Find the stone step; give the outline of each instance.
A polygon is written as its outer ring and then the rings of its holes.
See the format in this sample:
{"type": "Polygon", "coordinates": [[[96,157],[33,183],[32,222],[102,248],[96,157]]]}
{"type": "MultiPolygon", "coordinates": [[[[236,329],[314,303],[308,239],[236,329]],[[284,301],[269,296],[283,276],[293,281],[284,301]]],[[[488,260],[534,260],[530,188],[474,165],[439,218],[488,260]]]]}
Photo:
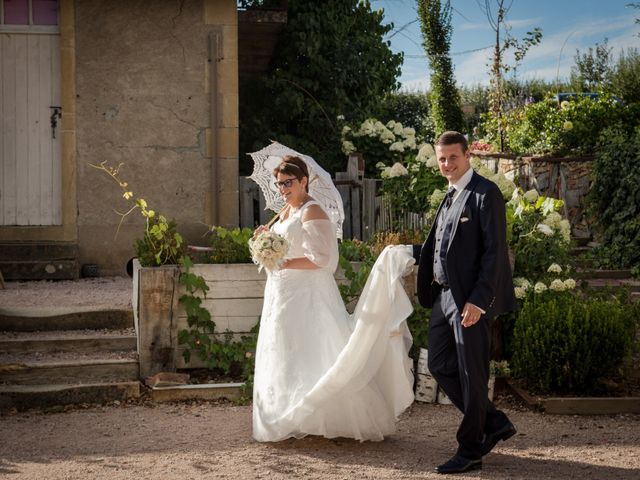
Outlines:
{"type": "Polygon", "coordinates": [[[14,354],[40,352],[105,352],[132,351],[136,349],[136,338],[134,330],[96,330],[37,332],[0,332],[0,354],[5,353],[14,354]]]}
{"type": "Polygon", "coordinates": [[[69,359],[51,360],[51,353],[40,359],[33,354],[24,358],[11,358],[12,362],[7,362],[5,356],[0,357],[0,383],[27,385],[70,384],[132,381],[139,379],[139,367],[137,359],[126,358],[112,359],[101,358],[97,359],[69,359]]]}
{"type": "Polygon", "coordinates": [[[77,279],[79,275],[78,254],[78,245],[74,242],[34,241],[30,242],[20,241],[5,241],[0,243],[0,269],[5,280],[31,280],[54,279],[77,279]]]}
{"type": "Polygon", "coordinates": [[[132,308],[106,309],[91,307],[71,306],[71,307],[0,307],[0,331],[22,331],[26,332],[62,330],[99,329],[117,329],[133,327],[133,313],[132,308]]]}
{"type": "Polygon", "coordinates": [[[79,278],[79,262],[75,259],[66,259],[62,260],[58,259],[52,260],[24,260],[0,261],[0,269],[5,280],[73,280],[79,278]]]}
{"type": "Polygon", "coordinates": [[[632,279],[601,278],[586,278],[580,280],[582,286],[586,286],[590,288],[604,289],[605,288],[623,288],[628,289],[630,293],[636,292],[640,292],[640,280],[632,279]]]}
{"type": "Polygon", "coordinates": [[[577,269],[573,274],[574,278],[587,279],[633,279],[631,271],[626,269],[577,269]]]}
{"type": "Polygon", "coordinates": [[[49,259],[53,260],[74,259],[78,256],[78,245],[74,242],[48,241],[0,241],[0,261],[44,260],[49,259]]]}
{"type": "Polygon", "coordinates": [[[75,385],[57,384],[29,385],[0,385],[0,408],[5,409],[15,408],[19,410],[40,407],[49,407],[83,403],[98,404],[115,401],[122,401],[140,396],[140,383],[136,381],[121,382],[91,383],[75,385]]]}

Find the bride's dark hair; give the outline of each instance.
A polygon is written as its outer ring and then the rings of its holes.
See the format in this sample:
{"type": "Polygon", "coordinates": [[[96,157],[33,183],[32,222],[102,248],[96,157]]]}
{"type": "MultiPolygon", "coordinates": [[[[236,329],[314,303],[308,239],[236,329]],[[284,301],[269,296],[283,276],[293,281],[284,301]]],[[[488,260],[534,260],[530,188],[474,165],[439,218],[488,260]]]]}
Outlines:
{"type": "MultiPolygon", "coordinates": [[[[309,174],[307,165],[299,156],[287,155],[283,157],[282,161],[273,171],[274,176],[277,178],[278,173],[294,176],[299,180],[305,177],[309,180],[309,174]]],[[[306,187],[307,193],[309,189],[308,181],[306,187]]]]}

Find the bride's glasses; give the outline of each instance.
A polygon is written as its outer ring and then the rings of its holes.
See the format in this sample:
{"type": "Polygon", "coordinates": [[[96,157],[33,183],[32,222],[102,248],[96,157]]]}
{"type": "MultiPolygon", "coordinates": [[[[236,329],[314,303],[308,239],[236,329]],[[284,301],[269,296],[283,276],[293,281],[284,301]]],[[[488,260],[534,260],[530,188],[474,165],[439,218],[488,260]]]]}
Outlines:
{"type": "Polygon", "coordinates": [[[282,181],[276,181],[274,182],[275,186],[279,189],[284,188],[290,188],[292,185],[294,181],[299,180],[296,178],[291,178],[293,179],[289,179],[282,181]]]}

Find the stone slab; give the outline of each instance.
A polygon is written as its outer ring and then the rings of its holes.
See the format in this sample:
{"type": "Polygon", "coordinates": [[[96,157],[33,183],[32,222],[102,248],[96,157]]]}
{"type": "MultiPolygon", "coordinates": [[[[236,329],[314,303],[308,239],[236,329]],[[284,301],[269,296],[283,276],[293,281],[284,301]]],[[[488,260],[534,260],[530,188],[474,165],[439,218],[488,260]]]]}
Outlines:
{"type": "Polygon", "coordinates": [[[0,340],[0,352],[5,353],[12,353],[65,351],[69,352],[73,351],[80,352],[127,351],[136,349],[136,337],[132,335],[115,335],[111,336],[101,335],[90,336],[90,335],[77,337],[59,336],[54,336],[36,339],[24,339],[18,338],[14,339],[0,340]]]}
{"type": "Polygon", "coordinates": [[[548,398],[541,401],[541,405],[545,412],[549,414],[582,415],[606,415],[626,413],[640,413],[640,397],[626,397],[614,398],[610,397],[606,398],[600,397],[569,397],[561,398],[548,398]]]}
{"type": "Polygon", "coordinates": [[[99,383],[91,384],[69,385],[0,385],[0,408],[14,408],[21,410],[37,407],[46,407],[84,403],[99,404],[117,400],[121,401],[131,398],[136,398],[140,396],[140,385],[138,381],[129,382],[99,383]]]}
{"type": "Polygon", "coordinates": [[[133,326],[133,311],[129,309],[98,309],[90,307],[6,307],[0,309],[0,330],[7,331],[41,331],[64,330],[99,329],[114,329],[129,328],[133,326]]]}
{"type": "Polygon", "coordinates": [[[138,380],[139,374],[138,360],[108,360],[84,360],[61,362],[6,363],[0,365],[0,383],[30,385],[57,384],[74,384],[108,382],[117,382],[138,380]]]}
{"type": "Polygon", "coordinates": [[[194,399],[207,400],[215,400],[225,398],[229,400],[238,400],[241,396],[241,390],[245,383],[228,383],[224,384],[203,384],[165,387],[155,387],[151,389],[151,398],[157,402],[167,402],[194,399]]]}

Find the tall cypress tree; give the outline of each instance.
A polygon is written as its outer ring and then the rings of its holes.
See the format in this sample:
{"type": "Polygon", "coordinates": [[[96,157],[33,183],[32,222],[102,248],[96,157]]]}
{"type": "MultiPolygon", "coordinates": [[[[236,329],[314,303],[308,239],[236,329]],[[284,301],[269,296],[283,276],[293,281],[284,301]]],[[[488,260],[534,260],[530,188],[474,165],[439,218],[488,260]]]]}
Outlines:
{"type": "Polygon", "coordinates": [[[423,37],[423,46],[427,54],[431,71],[431,91],[430,96],[432,117],[435,125],[436,135],[448,130],[462,131],[464,127],[463,115],[460,105],[460,96],[456,87],[450,55],[451,19],[451,5],[447,2],[443,8],[439,0],[418,0],[418,9],[423,37]]]}

